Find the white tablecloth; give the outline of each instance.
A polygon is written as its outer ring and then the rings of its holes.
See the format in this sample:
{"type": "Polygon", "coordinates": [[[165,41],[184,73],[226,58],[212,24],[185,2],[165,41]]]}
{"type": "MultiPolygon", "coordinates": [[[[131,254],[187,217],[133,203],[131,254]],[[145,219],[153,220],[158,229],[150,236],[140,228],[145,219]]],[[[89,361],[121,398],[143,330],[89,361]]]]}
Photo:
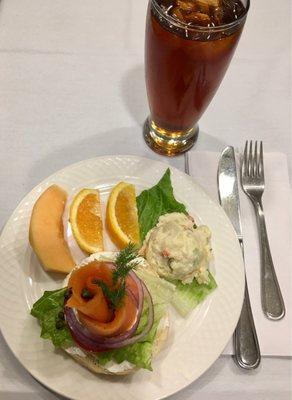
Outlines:
{"type": "MultiPolygon", "coordinates": [[[[155,155],[145,146],[141,133],[141,126],[148,111],[143,74],[143,58],[146,0],[137,1],[55,0],[2,0],[0,4],[0,188],[0,226],[2,226],[23,196],[41,180],[58,169],[79,160],[105,154],[135,154],[163,160],[179,168],[184,168],[183,157],[168,159],[155,155]]],[[[219,91],[200,123],[201,133],[195,148],[202,150],[220,151],[227,143],[240,148],[246,139],[263,139],[267,151],[285,152],[289,159],[290,184],[292,173],[291,129],[290,118],[291,92],[290,58],[291,48],[291,18],[290,1],[255,0],[252,4],[247,23],[235,56],[219,91]]],[[[291,398],[291,359],[279,358],[264,358],[259,369],[252,372],[245,372],[238,369],[229,357],[220,357],[204,375],[182,392],[173,396],[172,400],[185,399],[270,399],[287,400],[291,398]]],[[[60,398],[36,382],[15,359],[0,335],[0,400],[54,400],[60,398]]]]}

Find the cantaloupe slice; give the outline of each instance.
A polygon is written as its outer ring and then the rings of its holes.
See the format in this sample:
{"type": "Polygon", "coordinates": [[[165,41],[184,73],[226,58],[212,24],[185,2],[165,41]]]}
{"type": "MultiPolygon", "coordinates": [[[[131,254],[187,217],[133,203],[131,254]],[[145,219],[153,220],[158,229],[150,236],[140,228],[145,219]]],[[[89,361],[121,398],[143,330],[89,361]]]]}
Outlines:
{"type": "Polygon", "coordinates": [[[31,245],[44,269],[51,272],[68,273],[75,267],[75,264],[64,236],[63,222],[62,218],[67,198],[67,194],[63,189],[56,185],[53,185],[44,191],[34,205],[31,216],[29,232],[29,240],[31,245]]]}

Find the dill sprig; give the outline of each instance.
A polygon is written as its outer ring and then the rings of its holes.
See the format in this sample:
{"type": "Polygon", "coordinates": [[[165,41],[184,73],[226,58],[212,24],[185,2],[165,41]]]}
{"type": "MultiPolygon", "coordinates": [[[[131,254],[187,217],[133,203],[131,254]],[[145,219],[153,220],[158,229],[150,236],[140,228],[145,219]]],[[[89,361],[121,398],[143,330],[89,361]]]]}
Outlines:
{"type": "Polygon", "coordinates": [[[115,261],[116,268],[113,273],[113,280],[114,288],[110,288],[104,281],[98,279],[94,279],[92,282],[99,285],[103,291],[104,295],[107,299],[111,308],[115,309],[121,306],[124,297],[126,293],[126,278],[130,270],[134,269],[138,264],[138,262],[133,261],[137,256],[137,251],[136,247],[133,243],[129,243],[127,247],[120,251],[115,261]]]}
{"type": "Polygon", "coordinates": [[[136,247],[133,243],[129,243],[127,247],[119,252],[119,253],[115,261],[116,269],[113,273],[113,280],[114,284],[118,282],[119,279],[125,279],[130,270],[134,268],[138,265],[138,262],[133,262],[133,261],[137,256],[137,252],[138,254],[136,247]]]}

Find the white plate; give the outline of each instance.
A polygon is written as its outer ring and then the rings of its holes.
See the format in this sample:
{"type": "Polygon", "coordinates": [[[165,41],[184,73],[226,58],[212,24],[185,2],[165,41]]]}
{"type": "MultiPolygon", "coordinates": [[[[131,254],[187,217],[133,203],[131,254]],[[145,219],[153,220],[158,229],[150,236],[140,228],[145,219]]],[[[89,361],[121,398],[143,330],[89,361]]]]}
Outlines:
{"type": "Polygon", "coordinates": [[[76,400],[92,400],[100,397],[105,400],[132,400],[136,399],[151,400],[160,399],[170,395],[185,387],[200,376],[217,359],[233,333],[239,316],[243,300],[244,278],[243,262],[240,248],[231,224],[224,213],[191,178],[175,168],[171,168],[171,176],[176,198],[185,203],[190,214],[196,216],[200,222],[208,225],[212,232],[212,243],[215,259],[215,274],[218,287],[186,320],[174,313],[171,314],[171,333],[166,347],[153,362],[153,372],[141,370],[131,376],[123,377],[111,377],[92,374],[61,351],[56,351],[50,342],[39,337],[40,329],[36,320],[29,313],[31,306],[42,294],[44,290],[51,290],[62,286],[61,277],[53,277],[42,270],[28,243],[28,228],[32,206],[43,190],[55,182],[71,193],[82,187],[93,187],[101,189],[103,199],[107,196],[112,186],[122,180],[135,184],[138,192],[145,188],[153,186],[162,176],[168,165],[148,159],[132,156],[108,156],[83,161],[68,167],[56,173],[45,180],[30,192],[19,205],[9,220],[2,233],[0,241],[1,276],[0,285],[0,325],[4,338],[16,357],[31,374],[44,385],[60,394],[76,400]]]}

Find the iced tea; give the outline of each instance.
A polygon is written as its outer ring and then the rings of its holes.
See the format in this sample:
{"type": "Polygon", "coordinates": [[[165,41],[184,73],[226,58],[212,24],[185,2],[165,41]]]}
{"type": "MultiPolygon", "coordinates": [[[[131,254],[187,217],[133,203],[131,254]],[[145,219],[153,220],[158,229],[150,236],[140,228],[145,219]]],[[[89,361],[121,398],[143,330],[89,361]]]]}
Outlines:
{"type": "Polygon", "coordinates": [[[145,50],[146,82],[150,111],[150,116],[145,125],[144,135],[148,143],[161,152],[169,155],[184,151],[193,145],[196,133],[196,124],[213,97],[227,69],[241,34],[249,4],[247,0],[150,0],[147,17],[145,50]]]}

